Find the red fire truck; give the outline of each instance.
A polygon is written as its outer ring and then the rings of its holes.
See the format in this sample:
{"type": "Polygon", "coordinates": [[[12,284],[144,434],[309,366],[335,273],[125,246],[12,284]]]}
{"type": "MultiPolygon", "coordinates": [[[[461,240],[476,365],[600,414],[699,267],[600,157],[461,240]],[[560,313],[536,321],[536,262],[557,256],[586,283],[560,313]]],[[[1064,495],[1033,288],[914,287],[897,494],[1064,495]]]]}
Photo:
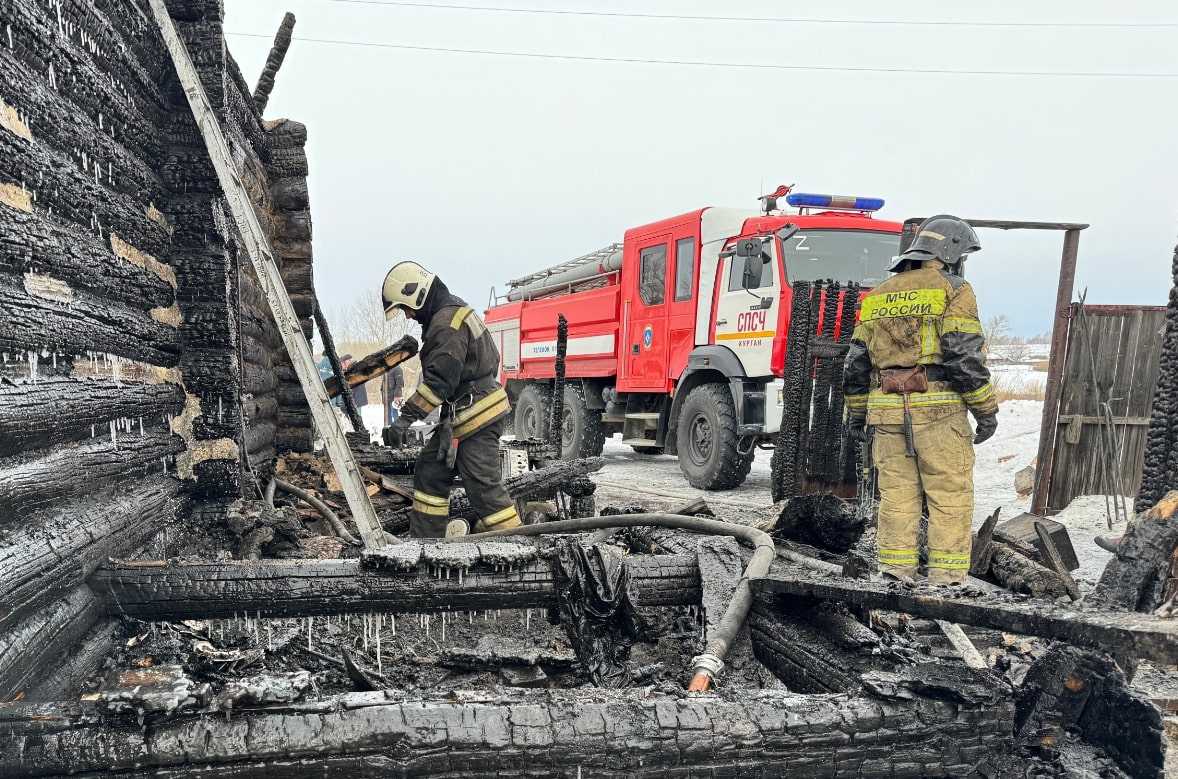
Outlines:
{"type": "Polygon", "coordinates": [[[775,192],[792,208],[779,209],[776,196],[764,196],[762,211],[707,207],[625,231],[623,242],[512,281],[486,312],[486,325],[497,338],[502,361],[500,377],[513,400],[516,437],[544,436],[552,401],[558,313],[568,319],[562,458],[600,455],[605,437],[621,431],[623,442],[641,454],[677,453],[682,471],[694,487],[717,490],[738,487],[749,473],[756,445],[768,443],[780,427],[786,340],[793,282],[800,280],[855,281],[868,288],[883,280],[899,246],[902,223],[874,219],[882,199],[791,193],[784,187],[775,192]]]}

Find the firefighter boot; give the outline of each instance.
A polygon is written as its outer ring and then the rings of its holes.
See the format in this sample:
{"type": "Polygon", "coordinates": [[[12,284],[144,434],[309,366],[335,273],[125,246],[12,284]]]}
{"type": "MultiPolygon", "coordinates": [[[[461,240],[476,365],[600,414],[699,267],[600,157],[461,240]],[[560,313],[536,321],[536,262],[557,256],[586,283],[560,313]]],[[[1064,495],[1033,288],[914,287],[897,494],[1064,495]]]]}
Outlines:
{"type": "Polygon", "coordinates": [[[505,509],[479,520],[475,525],[474,532],[479,533],[510,529],[521,526],[522,522],[513,503],[505,509]]]}

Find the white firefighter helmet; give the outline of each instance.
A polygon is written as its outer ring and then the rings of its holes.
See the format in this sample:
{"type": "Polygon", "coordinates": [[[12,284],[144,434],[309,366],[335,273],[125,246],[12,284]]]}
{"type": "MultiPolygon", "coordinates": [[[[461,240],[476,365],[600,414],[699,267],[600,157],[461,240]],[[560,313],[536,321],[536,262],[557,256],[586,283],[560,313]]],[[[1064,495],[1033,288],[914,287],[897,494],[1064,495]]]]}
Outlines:
{"type": "Polygon", "coordinates": [[[392,319],[397,313],[397,306],[403,306],[418,311],[422,308],[436,276],[415,262],[403,261],[392,267],[385,278],[382,289],[382,301],[386,319],[392,319]]]}

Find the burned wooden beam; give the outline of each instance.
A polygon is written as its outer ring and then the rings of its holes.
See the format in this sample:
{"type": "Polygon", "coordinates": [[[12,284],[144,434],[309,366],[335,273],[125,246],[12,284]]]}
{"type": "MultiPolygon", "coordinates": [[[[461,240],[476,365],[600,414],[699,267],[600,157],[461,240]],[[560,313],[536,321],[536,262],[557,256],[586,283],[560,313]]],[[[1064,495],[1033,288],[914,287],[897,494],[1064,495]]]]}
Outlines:
{"type": "MultiPolygon", "coordinates": [[[[543,607],[554,605],[564,577],[557,565],[547,559],[536,559],[534,548],[509,543],[419,544],[410,542],[396,546],[396,564],[404,569],[373,569],[356,560],[290,561],[178,564],[158,562],[123,563],[97,570],[88,581],[109,613],[147,620],[162,620],[230,618],[237,614],[284,617],[350,613],[393,613],[543,607]],[[532,551],[530,558],[510,567],[502,560],[515,559],[524,548],[532,551]]],[[[687,605],[700,602],[699,572],[694,558],[677,556],[631,557],[625,560],[635,606],[687,605]]]]}
{"type": "Polygon", "coordinates": [[[180,437],[165,431],[129,432],[120,425],[103,431],[104,436],[76,444],[65,444],[45,451],[41,456],[21,455],[0,460],[0,525],[36,508],[59,504],[69,499],[91,494],[97,484],[112,483],[125,477],[140,476],[165,470],[167,460],[184,450],[184,442],[180,437]],[[77,474],[73,478],[61,476],[67,473],[77,474]]]}
{"type": "Polygon", "coordinates": [[[140,481],[97,493],[89,504],[27,515],[22,522],[0,526],[0,615],[0,629],[6,629],[15,621],[61,597],[71,588],[83,583],[87,576],[112,557],[118,558],[131,554],[156,533],[172,526],[183,507],[181,483],[173,477],[156,475],[140,481]]]}
{"type": "Polygon", "coordinates": [[[155,320],[146,308],[136,308],[120,300],[112,300],[56,283],[49,277],[17,277],[0,272],[0,349],[7,352],[48,350],[67,354],[108,353],[165,367],[176,366],[182,346],[176,327],[155,320]]]}
{"type": "Polygon", "coordinates": [[[131,718],[105,716],[100,703],[0,705],[0,774],[11,779],[111,772],[157,777],[204,776],[208,777],[362,775],[445,778],[518,775],[570,776],[621,777],[760,775],[890,777],[966,776],[1007,747],[1014,714],[1012,704],[998,696],[978,698],[975,684],[922,684],[906,675],[881,676],[878,686],[894,693],[812,697],[777,691],[756,691],[685,698],[636,696],[627,691],[568,690],[472,692],[458,700],[412,698],[381,690],[286,704],[272,711],[235,707],[232,718],[220,713],[171,718],[143,728],[131,718]]]}
{"type": "MultiPolygon", "coordinates": [[[[418,350],[418,342],[411,336],[405,336],[394,344],[355,362],[345,373],[345,378],[349,387],[354,387],[372,380],[383,375],[396,366],[416,355],[418,350]]],[[[340,393],[340,386],[337,377],[332,376],[323,381],[329,397],[334,397],[340,393]]]]}
{"type": "Polygon", "coordinates": [[[105,432],[110,422],[121,418],[138,419],[145,418],[155,425],[162,416],[176,416],[184,406],[184,391],[179,385],[169,383],[149,384],[109,380],[83,380],[50,375],[36,381],[10,385],[0,382],[0,458],[29,449],[46,447],[54,443],[87,439],[99,431],[105,432]]]}
{"type": "Polygon", "coordinates": [[[293,30],[296,20],[292,13],[286,12],[276,34],[275,39],[253,94],[253,100],[259,113],[264,113],[272,90],[275,84],[275,77],[283,62],[291,42],[293,30]]]}
{"type": "Polygon", "coordinates": [[[65,660],[101,616],[101,607],[91,590],[84,585],[78,585],[67,595],[0,632],[0,700],[11,700],[65,660]]]}
{"type": "Polygon", "coordinates": [[[812,572],[805,577],[788,578],[777,576],[751,581],[753,591],[774,592],[822,600],[839,601],[853,608],[882,609],[924,617],[1065,641],[1080,646],[1166,663],[1178,662],[1178,620],[1085,607],[1062,610],[1053,602],[1017,599],[1002,594],[968,593],[948,588],[925,587],[910,589],[896,583],[844,579],[812,572]]]}
{"type": "Polygon", "coordinates": [[[1178,547],[1178,523],[1174,520],[1178,512],[1178,491],[1171,491],[1156,504],[1143,513],[1129,526],[1113,560],[1109,562],[1088,602],[1110,608],[1119,608],[1137,611],[1151,611],[1162,605],[1173,554],[1178,547]]]}

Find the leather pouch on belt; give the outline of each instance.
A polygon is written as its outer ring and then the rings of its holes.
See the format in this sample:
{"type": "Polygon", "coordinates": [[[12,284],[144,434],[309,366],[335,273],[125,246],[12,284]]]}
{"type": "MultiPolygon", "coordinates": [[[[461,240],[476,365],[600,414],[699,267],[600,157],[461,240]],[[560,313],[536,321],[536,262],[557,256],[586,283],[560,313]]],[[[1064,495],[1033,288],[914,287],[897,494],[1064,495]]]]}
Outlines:
{"type": "Polygon", "coordinates": [[[913,393],[928,392],[928,380],[925,365],[919,365],[914,367],[881,369],[880,374],[881,389],[883,393],[906,395],[913,393]]]}

